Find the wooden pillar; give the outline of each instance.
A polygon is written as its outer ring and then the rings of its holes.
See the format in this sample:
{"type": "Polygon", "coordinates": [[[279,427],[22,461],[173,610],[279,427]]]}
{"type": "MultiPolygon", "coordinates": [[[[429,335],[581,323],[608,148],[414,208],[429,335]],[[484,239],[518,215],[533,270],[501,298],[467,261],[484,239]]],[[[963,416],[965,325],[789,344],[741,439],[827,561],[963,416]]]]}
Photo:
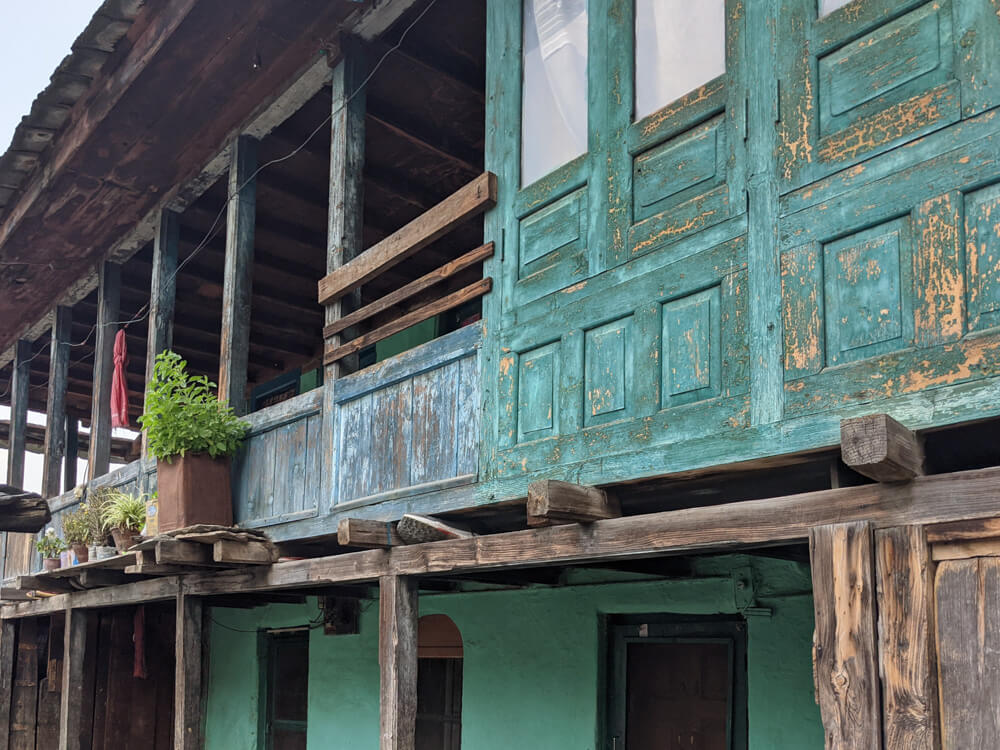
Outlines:
{"type": "Polygon", "coordinates": [[[150,294],[150,309],[147,344],[145,378],[147,385],[151,378],[156,356],[163,351],[170,349],[172,345],[172,332],[176,292],[176,273],[178,262],[179,232],[180,228],[178,213],[164,208],[160,213],[153,249],[153,263],[150,294]]]}
{"type": "Polygon", "coordinates": [[[201,714],[203,605],[201,599],[189,596],[181,588],[176,598],[175,663],[174,732],[174,750],[199,750],[202,746],[202,718],[201,714]]]}
{"type": "Polygon", "coordinates": [[[68,492],[77,485],[77,463],[79,455],[79,420],[67,415],[65,422],[65,456],[63,468],[63,485],[68,492]]]}
{"type": "Polygon", "coordinates": [[[418,659],[417,652],[418,592],[416,578],[391,575],[380,579],[380,630],[379,637],[381,750],[413,750],[415,746],[418,659]]]}
{"type": "Polygon", "coordinates": [[[7,469],[7,484],[23,489],[26,445],[26,437],[30,374],[31,342],[24,340],[16,341],[11,387],[11,406],[7,469]]]}
{"type": "Polygon", "coordinates": [[[49,381],[47,393],[46,426],[42,486],[41,495],[46,498],[54,497],[60,494],[61,484],[62,462],[66,452],[66,424],[67,420],[65,411],[72,321],[72,311],[70,307],[58,306],[55,311],[55,319],[51,333],[49,381]]]}
{"type": "Polygon", "coordinates": [[[83,746],[82,730],[83,722],[83,706],[85,698],[83,690],[87,644],[88,614],[85,610],[67,609],[63,637],[62,677],[60,703],[59,738],[59,750],[80,750],[83,746]]]}
{"type": "Polygon", "coordinates": [[[98,310],[93,373],[92,404],[88,459],[88,477],[92,479],[108,473],[110,466],[111,440],[111,409],[110,402],[112,378],[114,367],[114,341],[120,318],[120,265],[104,261],[99,268],[98,310]]]}
{"type": "Polygon", "coordinates": [[[246,390],[251,308],[256,198],[256,182],[253,176],[257,163],[257,141],[249,136],[238,136],[232,147],[228,184],[227,226],[224,277],[219,381],[219,398],[228,401],[238,415],[246,413],[246,390]]]}
{"type": "Polygon", "coordinates": [[[0,750],[8,750],[14,678],[14,659],[15,653],[17,620],[3,620],[0,624],[0,750]]]}
{"type": "Polygon", "coordinates": [[[31,617],[18,620],[18,630],[17,647],[15,658],[15,673],[12,694],[9,743],[12,750],[31,749],[35,748],[38,700],[39,653],[37,640],[38,632],[38,618],[31,617]]]}

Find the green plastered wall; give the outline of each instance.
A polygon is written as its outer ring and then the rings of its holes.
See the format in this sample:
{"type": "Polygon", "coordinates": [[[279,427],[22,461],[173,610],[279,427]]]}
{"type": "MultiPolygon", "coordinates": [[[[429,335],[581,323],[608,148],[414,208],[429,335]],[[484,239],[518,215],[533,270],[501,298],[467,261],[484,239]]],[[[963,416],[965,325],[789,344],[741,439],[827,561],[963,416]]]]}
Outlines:
{"type": "MultiPolygon", "coordinates": [[[[747,617],[750,750],[805,750],[823,747],[822,727],[813,696],[811,665],[812,606],[807,569],[793,563],[730,556],[697,562],[697,579],[613,582],[578,577],[579,584],[556,589],[475,592],[421,596],[421,614],[447,613],[461,629],[465,645],[462,746],[464,750],[508,750],[512,747],[577,750],[596,750],[603,695],[601,688],[604,656],[601,625],[606,615],[647,613],[720,614],[737,612],[732,571],[749,565],[753,570],[757,607],[771,608],[771,616],[747,617]]],[[[319,628],[310,636],[309,715],[308,750],[357,750],[378,747],[378,604],[374,601],[363,605],[360,636],[325,636],[319,628]]],[[[317,616],[316,603],[301,606],[275,605],[255,610],[212,610],[210,681],[206,718],[206,747],[210,750],[257,748],[258,665],[256,632],[234,632],[221,626],[250,631],[304,624],[317,616]]]]}

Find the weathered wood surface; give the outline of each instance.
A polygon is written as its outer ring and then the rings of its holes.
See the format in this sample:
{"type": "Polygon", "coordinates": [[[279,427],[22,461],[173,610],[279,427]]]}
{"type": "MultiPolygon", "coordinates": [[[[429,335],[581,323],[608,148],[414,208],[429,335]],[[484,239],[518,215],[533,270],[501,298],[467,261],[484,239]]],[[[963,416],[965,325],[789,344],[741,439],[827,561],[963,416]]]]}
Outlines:
{"type": "Polygon", "coordinates": [[[556,523],[589,522],[621,516],[620,500],[602,489],[556,480],[540,480],[529,485],[526,509],[528,526],[536,526],[556,523]]]}
{"type": "Polygon", "coordinates": [[[62,463],[66,453],[66,395],[72,327],[72,308],[57,305],[55,312],[55,318],[51,333],[49,371],[46,407],[46,423],[41,493],[46,497],[53,497],[61,493],[62,463]]]}
{"type": "Polygon", "coordinates": [[[176,598],[174,705],[174,741],[173,746],[175,750],[199,750],[202,746],[202,652],[203,606],[199,598],[188,596],[181,587],[176,598]]]}
{"type": "Polygon", "coordinates": [[[380,750],[414,750],[416,737],[418,644],[418,588],[416,579],[396,576],[384,576],[380,579],[379,626],[380,705],[380,750]]]}
{"type": "Polygon", "coordinates": [[[879,530],[875,537],[878,607],[880,672],[882,676],[882,697],[885,747],[903,750],[936,750],[940,748],[938,708],[936,651],[934,641],[934,601],[933,566],[922,527],[909,526],[879,530]]]}
{"type": "Polygon", "coordinates": [[[11,621],[0,622],[0,728],[0,750],[9,750],[11,720],[12,716],[12,702],[15,674],[16,641],[17,637],[18,623],[11,621]]]}
{"type": "Polygon", "coordinates": [[[975,541],[1000,537],[1000,518],[979,518],[981,519],[964,520],[928,525],[925,530],[927,540],[930,544],[969,541],[975,541]]]}
{"type": "Polygon", "coordinates": [[[68,490],[75,487],[77,483],[78,465],[78,459],[80,448],[79,421],[74,417],[67,416],[65,424],[65,436],[66,440],[65,455],[63,465],[63,486],[68,490]]]}
{"type": "Polygon", "coordinates": [[[1000,539],[993,538],[970,541],[964,541],[937,543],[931,546],[931,555],[933,560],[937,562],[987,556],[1000,555],[1000,539]]]}
{"type": "Polygon", "coordinates": [[[338,524],[337,539],[339,544],[346,547],[369,548],[386,548],[403,544],[396,530],[396,522],[388,521],[379,521],[351,518],[340,519],[338,524]]]}
{"type": "Polygon", "coordinates": [[[350,262],[331,272],[319,282],[318,302],[325,304],[340,297],[408,258],[441,237],[463,222],[495,206],[497,193],[497,177],[490,173],[485,173],[437,205],[382,241],[366,250],[350,262]]]}
{"type": "Polygon", "coordinates": [[[51,515],[48,503],[38,493],[27,492],[6,484],[0,484],[0,532],[18,532],[35,533],[41,530],[51,519],[51,515]]]}
{"type": "Polygon", "coordinates": [[[873,414],[841,421],[841,452],[844,463],[860,473],[878,481],[905,481],[923,473],[924,456],[920,438],[887,414],[873,414]]]}
{"type": "Polygon", "coordinates": [[[162,209],[159,214],[153,248],[152,271],[150,286],[150,302],[148,321],[145,378],[147,384],[151,381],[156,355],[172,347],[173,322],[176,297],[176,279],[180,234],[180,218],[177,212],[167,209],[162,209]]]}
{"type": "Polygon", "coordinates": [[[943,747],[947,750],[962,748],[987,748],[1000,746],[1000,598],[1000,558],[991,556],[943,562],[938,565],[935,581],[938,655],[940,680],[941,730],[943,747]]]}
{"type": "Polygon", "coordinates": [[[882,719],[880,703],[875,580],[872,527],[867,521],[814,527],[810,533],[810,554],[816,627],[814,638],[814,667],[816,674],[817,697],[824,725],[827,750],[877,750],[882,747],[882,719]]]}
{"type": "Polygon", "coordinates": [[[35,750],[35,738],[39,684],[38,683],[39,667],[38,624],[37,619],[27,619],[19,623],[18,639],[10,723],[10,750],[35,750]]]}
{"type": "Polygon", "coordinates": [[[30,381],[29,361],[31,356],[31,342],[24,340],[18,340],[15,346],[15,358],[10,386],[10,434],[7,453],[7,484],[19,487],[23,486],[26,444],[27,417],[30,381]]]}
{"type": "Polygon", "coordinates": [[[90,746],[91,737],[83,737],[83,730],[87,723],[83,714],[85,695],[83,686],[88,649],[96,648],[97,643],[88,643],[87,638],[91,615],[84,611],[68,609],[65,614],[64,637],[62,669],[62,688],[60,698],[59,725],[59,750],[81,750],[90,746]]]}
{"type": "Polygon", "coordinates": [[[110,396],[114,366],[114,344],[120,318],[121,265],[110,262],[103,262],[99,272],[97,328],[95,334],[93,374],[93,397],[92,401],[90,441],[88,453],[88,478],[93,479],[108,473],[110,466],[111,438],[112,433],[110,396]]]}

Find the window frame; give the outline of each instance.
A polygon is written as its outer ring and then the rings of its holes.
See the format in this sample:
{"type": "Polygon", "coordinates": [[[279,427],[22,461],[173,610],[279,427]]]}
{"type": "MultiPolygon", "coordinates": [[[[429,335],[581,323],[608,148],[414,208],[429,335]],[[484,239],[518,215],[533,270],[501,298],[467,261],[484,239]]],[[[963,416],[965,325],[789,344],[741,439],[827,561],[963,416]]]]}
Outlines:
{"type": "Polygon", "coordinates": [[[265,630],[260,631],[258,638],[259,686],[258,696],[258,739],[257,746],[259,750],[273,750],[273,731],[275,727],[286,730],[299,731],[308,739],[308,660],[310,633],[308,629],[285,632],[272,632],[265,630]],[[306,708],[306,720],[277,720],[273,718],[273,701],[274,693],[272,689],[276,685],[275,670],[278,663],[277,654],[279,646],[294,641],[301,642],[305,646],[307,657],[307,670],[305,675],[307,703],[306,708]]]}

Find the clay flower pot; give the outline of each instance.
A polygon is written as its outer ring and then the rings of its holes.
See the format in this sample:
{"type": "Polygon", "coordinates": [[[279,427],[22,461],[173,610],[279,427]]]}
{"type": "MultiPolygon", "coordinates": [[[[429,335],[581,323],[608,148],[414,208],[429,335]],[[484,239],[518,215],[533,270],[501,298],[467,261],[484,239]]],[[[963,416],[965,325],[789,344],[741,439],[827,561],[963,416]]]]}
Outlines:
{"type": "Polygon", "coordinates": [[[230,457],[213,458],[206,454],[188,454],[184,456],[176,456],[166,461],[160,459],[157,463],[158,508],[157,513],[159,534],[196,524],[229,526],[233,524],[232,494],[230,477],[231,467],[230,457]]]}
{"type": "Polygon", "coordinates": [[[111,530],[115,544],[119,552],[125,552],[127,549],[135,544],[139,535],[135,530],[115,528],[111,530]]]}
{"type": "Polygon", "coordinates": [[[71,545],[72,551],[76,557],[77,563],[85,563],[89,561],[89,550],[86,544],[75,544],[77,543],[71,545]]]}
{"type": "Polygon", "coordinates": [[[54,571],[60,569],[60,558],[56,557],[54,558],[44,558],[42,562],[44,571],[54,571]]]}

